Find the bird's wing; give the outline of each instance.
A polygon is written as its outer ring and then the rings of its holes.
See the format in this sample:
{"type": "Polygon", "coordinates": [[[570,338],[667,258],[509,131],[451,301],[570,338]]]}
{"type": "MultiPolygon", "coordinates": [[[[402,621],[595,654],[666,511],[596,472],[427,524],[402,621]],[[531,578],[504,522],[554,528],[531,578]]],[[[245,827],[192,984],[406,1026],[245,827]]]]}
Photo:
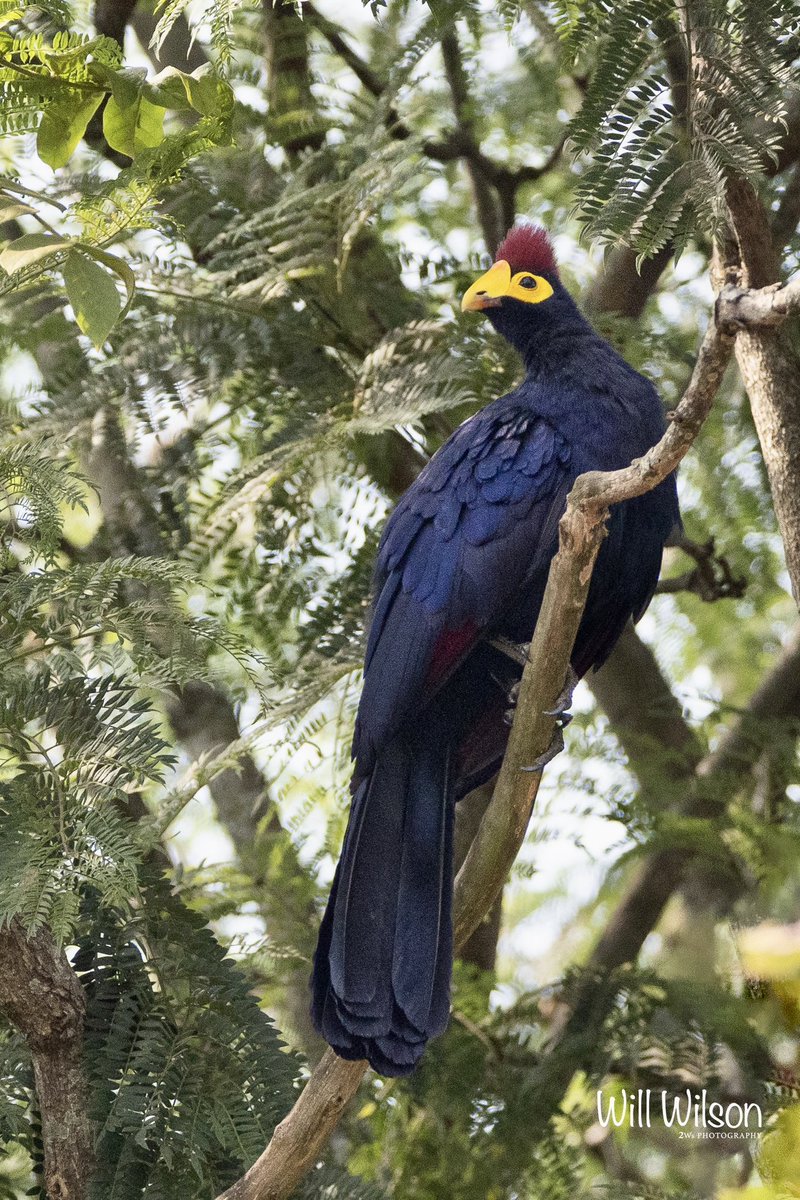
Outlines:
{"type": "Polygon", "coordinates": [[[384,531],[377,562],[375,604],[365,663],[365,679],[353,749],[361,767],[368,770],[375,754],[411,712],[420,711],[488,627],[496,623],[525,580],[548,563],[556,544],[557,526],[573,476],[569,445],[554,427],[506,397],[463,424],[433,458],[398,504],[384,531]]]}

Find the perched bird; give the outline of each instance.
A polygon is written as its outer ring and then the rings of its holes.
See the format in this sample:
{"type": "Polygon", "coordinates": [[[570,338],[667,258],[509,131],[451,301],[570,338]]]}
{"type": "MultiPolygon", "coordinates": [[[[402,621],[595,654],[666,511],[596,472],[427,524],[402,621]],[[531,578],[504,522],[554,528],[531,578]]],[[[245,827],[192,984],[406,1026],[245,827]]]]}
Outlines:
{"type": "MultiPolygon", "coordinates": [[[[501,763],[509,731],[509,695],[521,675],[520,656],[509,649],[531,641],[567,495],[581,472],[624,467],[657,442],[665,427],[657,391],[593,330],[560,281],[552,246],[543,228],[524,223],[512,229],[498,249],[495,263],[465,293],[461,309],[482,311],[525,361],[522,384],[465,421],[436,453],[401,499],[385,527],[377,556],[372,619],[366,653],[364,684],[355,730],[351,813],[314,960],[312,1016],[317,1029],[342,1058],[368,1060],[379,1073],[402,1076],[414,1069],[428,1040],[444,1031],[448,1020],[452,949],[453,806],[467,792],[491,778],[501,763]]],[[[658,580],[664,543],[679,520],[675,479],[671,476],[653,491],[613,508],[571,660],[576,678],[604,662],[630,618],[638,619],[649,603],[658,580]]]]}

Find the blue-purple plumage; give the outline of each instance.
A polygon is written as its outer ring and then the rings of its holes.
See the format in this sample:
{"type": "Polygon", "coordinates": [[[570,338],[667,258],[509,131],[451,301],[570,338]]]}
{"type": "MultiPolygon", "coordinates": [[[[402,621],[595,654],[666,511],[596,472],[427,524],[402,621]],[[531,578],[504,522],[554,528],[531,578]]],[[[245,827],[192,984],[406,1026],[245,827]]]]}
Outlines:
{"type": "MultiPolygon", "coordinates": [[[[488,642],[496,634],[524,643],[532,637],[567,495],[576,477],[586,470],[622,468],[659,440],[665,424],[656,391],[594,333],[552,271],[553,297],[534,305],[513,301],[486,310],[491,320],[520,352],[528,369],[521,385],[459,426],[401,499],[384,530],[376,563],[374,608],[353,749],[355,764],[353,809],[315,960],[312,1015],[323,1036],[346,1058],[367,1057],[378,1071],[401,1075],[414,1067],[428,1039],[442,1030],[447,1020],[452,935],[450,918],[453,802],[497,770],[507,739],[505,691],[520,670],[488,642]]],[[[674,477],[650,493],[613,510],[572,657],[579,676],[605,660],[629,619],[640,617],[656,586],[664,543],[679,518],[674,477]]],[[[523,243],[542,247],[539,235],[523,243]]]]}

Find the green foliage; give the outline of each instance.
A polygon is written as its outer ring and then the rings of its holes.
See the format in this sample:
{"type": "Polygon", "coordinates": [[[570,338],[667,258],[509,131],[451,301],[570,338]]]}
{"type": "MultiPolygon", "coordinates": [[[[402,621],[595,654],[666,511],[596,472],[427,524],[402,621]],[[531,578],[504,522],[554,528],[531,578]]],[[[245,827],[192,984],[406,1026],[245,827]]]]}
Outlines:
{"type": "Polygon", "coordinates": [[[260,1153],[274,1125],[285,1113],[299,1064],[285,1049],[236,968],[223,953],[200,918],[192,914],[159,878],[160,872],[151,870],[143,874],[141,902],[118,911],[98,910],[90,914],[74,963],[87,995],[87,1052],[92,1065],[93,1115],[99,1131],[98,1166],[92,1194],[122,1200],[137,1197],[212,1197],[230,1183],[260,1153]]]}
{"type": "Polygon", "coordinates": [[[171,67],[149,82],[143,70],[122,67],[120,46],[110,37],[57,32],[49,40],[40,32],[28,32],[23,24],[27,9],[36,12],[39,6],[24,3],[0,13],[0,92],[4,100],[3,134],[37,131],[37,149],[42,160],[53,169],[67,165],[95,113],[103,103],[102,130],[110,147],[131,159],[160,145],[165,136],[163,127],[165,110],[200,113],[200,136],[214,142],[225,141],[232,103],[230,89],[202,67],[191,76],[171,67]]]}
{"type": "Polygon", "coordinates": [[[725,0],[704,0],[677,8],[666,0],[637,0],[620,4],[593,1],[560,6],[560,26],[568,56],[574,61],[590,56],[594,66],[583,104],[570,129],[575,149],[593,151],[575,193],[592,235],[628,242],[645,258],[672,241],[681,250],[696,231],[714,235],[724,222],[725,180],[731,170],[757,185],[780,142],[786,85],[799,49],[800,9],[784,0],[730,4],[725,0]]]}
{"type": "MultiPolygon", "coordinates": [[[[84,233],[80,237],[55,231],[32,206],[15,209],[14,216],[29,214],[45,227],[45,232],[25,233],[9,242],[0,257],[0,268],[11,279],[0,292],[40,281],[43,272],[61,269],[78,326],[99,348],[124,310],[117,294],[115,275],[124,281],[130,305],[135,277],[126,262],[103,248],[126,231],[151,224],[155,200],[199,152],[230,140],[233,99],[231,89],[207,64],[188,74],[170,66],[150,80],[144,70],[123,67],[120,47],[112,38],[59,31],[51,36],[26,28],[26,17],[39,15],[39,4],[21,3],[0,7],[0,97],[2,101],[1,135],[36,131],[38,157],[53,170],[66,167],[84,137],[101,137],[110,149],[134,162],[115,182],[84,192],[71,211],[64,211],[64,221],[77,220],[84,233]],[[164,124],[168,111],[189,122],[189,127],[166,134],[164,124]],[[101,132],[89,129],[96,113],[102,112],[101,132]]],[[[6,182],[6,191],[26,193],[25,187],[6,182]]]]}
{"type": "MultiPolygon", "coordinates": [[[[208,21],[211,35],[211,44],[216,54],[218,63],[223,68],[229,64],[233,53],[232,30],[233,19],[237,11],[243,5],[243,0],[213,0],[206,8],[200,20],[208,21]]],[[[190,0],[157,0],[155,10],[159,17],[152,39],[152,44],[156,50],[160,50],[178,18],[189,8],[190,0]]]]}
{"type": "MultiPolygon", "coordinates": [[[[549,6],[394,3],[342,33],[384,88],[362,88],[306,10],[299,42],[273,46],[259,6],[160,4],[155,42],[163,50],[190,32],[216,69],[143,71],[56,6],[0,5],[7,33],[2,67],[5,133],[36,135],[36,172],[12,139],[0,207],[7,243],[0,256],[0,914],[49,925],[65,945],[86,990],[92,1115],[98,1135],[97,1197],[214,1197],[255,1158],[295,1096],[299,1067],[263,1010],[276,1016],[286,1042],[317,1051],[307,1031],[307,979],[319,912],[343,832],[372,564],[383,518],[398,494],[457,423],[513,385],[520,367],[503,342],[458,309],[458,297],[481,263],[472,178],[449,152],[460,137],[437,43],[454,27],[466,64],[473,135],[502,170],[544,162],[570,122],[574,149],[516,192],[516,206],[553,228],[570,290],[584,289],[599,261],[579,244],[581,229],[647,254],[668,242],[692,248],[638,321],[604,317],[602,328],[673,406],[685,383],[706,314],[707,233],[717,225],[725,173],[733,163],[777,205],[788,178],[766,179],[782,108],[776,97],[796,56],[793,4],[708,3],[695,31],[689,104],[669,74],[687,44],[667,3],[585,3],[549,6]],[[287,96],[302,100],[288,125],[263,108],[277,61],[287,96]]],[[[762,780],[745,773],[728,814],[714,824],[677,817],[676,753],[649,747],[635,776],[607,723],[592,709],[570,727],[568,760],[549,768],[523,861],[506,890],[504,938],[495,975],[458,969],[451,1029],[407,1083],[370,1083],[337,1134],[333,1165],[309,1175],[302,1196],[431,1200],[541,1200],[590,1194],[688,1199],[735,1182],[743,1160],[712,1150],[708,1167],[654,1136],[595,1138],[596,1088],[731,1086],[728,1069],[763,1099],[776,1062],[797,1040],[776,1004],[746,987],[726,948],[723,910],[745,921],[796,914],[796,759],[788,726],[762,780]],[[641,969],[598,980],[579,969],[641,855],[691,847],[706,885],[669,911],[641,969]],[[588,977],[610,1013],[564,1056],[547,1056],[562,993],[578,994],[588,977]]],[[[701,740],[715,741],[761,679],[795,620],[751,417],[731,379],[681,480],[688,531],[700,541],[712,535],[748,583],[746,596],[709,605],[689,594],[657,597],[644,626],[701,740]]],[[[42,1158],[26,1048],[5,1028],[0,1039],[0,1141],[29,1153],[11,1186],[42,1158]]],[[[687,564],[675,550],[666,569],[677,576],[687,564]]]]}
{"type": "Polygon", "coordinates": [[[0,512],[3,527],[1,564],[4,571],[13,560],[11,542],[21,536],[27,544],[28,553],[40,555],[46,560],[52,560],[57,552],[62,525],[62,505],[83,506],[84,485],[78,476],[54,460],[52,446],[43,441],[23,444],[7,436],[0,454],[0,493],[3,497],[0,512]]]}

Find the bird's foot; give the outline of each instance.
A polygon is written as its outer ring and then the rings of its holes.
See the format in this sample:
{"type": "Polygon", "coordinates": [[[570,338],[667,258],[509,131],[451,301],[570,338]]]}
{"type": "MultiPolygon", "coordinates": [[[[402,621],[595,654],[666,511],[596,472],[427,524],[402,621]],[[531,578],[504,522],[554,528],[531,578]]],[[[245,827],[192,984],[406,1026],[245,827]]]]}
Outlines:
{"type": "Polygon", "coordinates": [[[530,766],[522,767],[521,770],[527,773],[542,772],[548,763],[564,750],[565,745],[563,733],[563,729],[568,721],[563,724],[556,723],[551,740],[546,750],[530,766]]]}
{"type": "Polygon", "coordinates": [[[488,644],[499,651],[518,665],[524,668],[528,660],[528,654],[530,647],[530,643],[518,643],[501,635],[496,635],[488,640],[488,644]]]}
{"type": "Polygon", "coordinates": [[[513,723],[521,686],[521,680],[517,680],[507,691],[507,699],[510,707],[504,713],[503,718],[504,724],[510,728],[513,723]]]}
{"type": "Polygon", "coordinates": [[[549,762],[565,749],[563,731],[573,719],[573,715],[569,712],[575,688],[580,679],[570,664],[564,686],[555,701],[552,710],[546,710],[544,715],[553,717],[555,721],[555,728],[550,742],[543,754],[538,757],[532,765],[523,769],[529,772],[541,772],[549,762]]]}
{"type": "Polygon", "coordinates": [[[557,697],[551,710],[545,710],[545,715],[554,717],[562,730],[572,719],[572,715],[569,711],[572,702],[575,689],[580,679],[570,663],[563,688],[557,697]]]}

